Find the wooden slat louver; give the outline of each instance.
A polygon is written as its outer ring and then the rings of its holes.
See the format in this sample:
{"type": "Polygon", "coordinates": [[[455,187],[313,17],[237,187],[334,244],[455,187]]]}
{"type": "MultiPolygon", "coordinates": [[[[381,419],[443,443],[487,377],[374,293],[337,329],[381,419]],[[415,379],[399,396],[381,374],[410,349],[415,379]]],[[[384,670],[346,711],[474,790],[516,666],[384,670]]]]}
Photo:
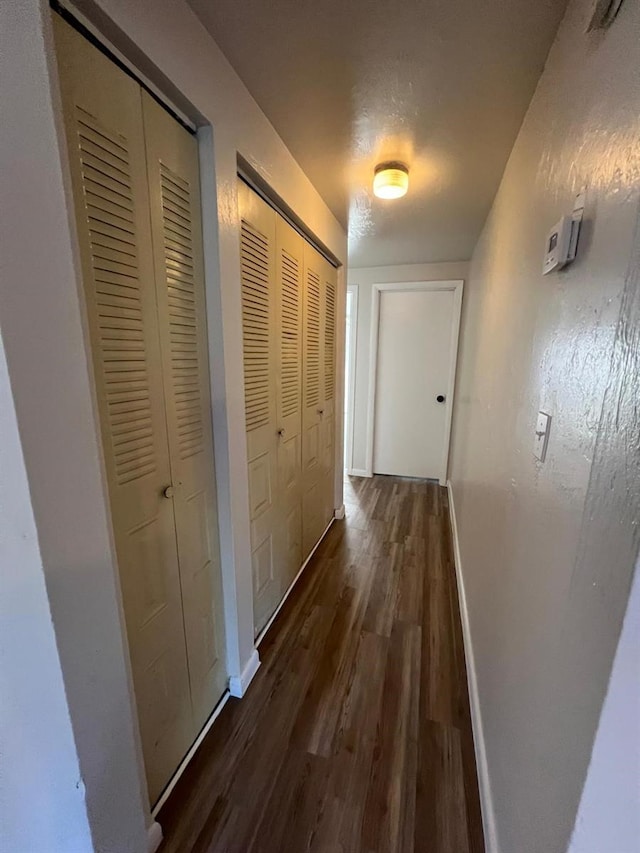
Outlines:
{"type": "Polygon", "coordinates": [[[270,312],[269,299],[269,245],[267,240],[247,222],[242,221],[241,232],[241,262],[245,399],[246,427],[248,431],[267,425],[270,419],[269,334],[269,316],[270,312]]]}
{"type": "Polygon", "coordinates": [[[335,320],[336,292],[334,283],[327,280],[325,294],[326,298],[324,358],[325,400],[332,400],[334,396],[335,386],[335,320]]]}
{"type": "Polygon", "coordinates": [[[320,278],[316,272],[310,269],[307,272],[307,299],[306,322],[307,326],[306,333],[306,348],[304,365],[305,375],[305,406],[316,405],[320,399],[320,278]]]}
{"type": "Polygon", "coordinates": [[[198,322],[194,286],[193,249],[190,192],[188,182],[160,163],[165,270],[169,315],[169,331],[171,358],[171,382],[176,408],[178,445],[180,457],[185,459],[203,451],[204,436],[202,403],[200,391],[200,373],[198,347],[198,322]]]}
{"type": "Polygon", "coordinates": [[[118,485],[123,485],[155,471],[156,465],[138,264],[136,230],[129,158],[126,140],[109,132],[80,107],[76,107],[76,123],[85,209],[88,224],[102,373],[108,414],[109,435],[118,485]]]}
{"type": "Polygon", "coordinates": [[[284,417],[297,414],[300,409],[299,337],[300,262],[283,249],[281,255],[282,274],[281,287],[281,375],[282,413],[284,417]]]}

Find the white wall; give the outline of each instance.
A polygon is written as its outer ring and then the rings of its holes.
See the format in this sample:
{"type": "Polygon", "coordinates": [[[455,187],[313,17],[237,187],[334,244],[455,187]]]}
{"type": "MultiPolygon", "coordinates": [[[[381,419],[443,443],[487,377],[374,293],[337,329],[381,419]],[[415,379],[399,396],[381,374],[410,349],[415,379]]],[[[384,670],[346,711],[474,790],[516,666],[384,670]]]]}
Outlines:
{"type": "Polygon", "coordinates": [[[601,853],[608,850],[617,853],[637,853],[640,843],[640,572],[636,564],[635,575],[603,709],[598,728],[587,776],[568,853],[601,853]]]}
{"type": "Polygon", "coordinates": [[[372,294],[373,285],[377,283],[394,283],[419,281],[455,280],[466,279],[468,272],[468,263],[464,262],[448,263],[410,264],[382,267],[350,268],[348,274],[348,284],[358,286],[358,316],[355,324],[356,338],[355,380],[353,422],[353,472],[363,474],[367,469],[366,448],[367,444],[369,403],[371,391],[369,387],[370,369],[370,349],[372,294]]]}
{"type": "MultiPolygon", "coordinates": [[[[45,0],[12,0],[3,6],[2,47],[2,115],[12,117],[4,124],[1,148],[2,198],[11,202],[11,216],[2,216],[0,307],[8,363],[51,609],[96,850],[125,852],[145,849],[145,822],[149,823],[134,714],[93,395],[85,343],[84,315],[77,259],[50,26],[50,11],[45,0]]],[[[105,0],[78,4],[121,51],[205,127],[200,133],[207,295],[212,366],[213,411],[230,676],[239,676],[254,652],[241,342],[239,230],[236,190],[237,153],[242,154],[339,260],[346,260],[346,236],[207,33],[183,0],[138,3],[133,0],[105,0]]],[[[341,425],[338,417],[336,446],[341,453],[341,425]]],[[[339,483],[335,503],[342,503],[339,483]]]]}
{"type": "Polygon", "coordinates": [[[63,850],[69,853],[84,853],[92,850],[84,795],[44,580],[44,576],[2,343],[0,337],[0,531],[0,696],[0,753],[2,760],[0,779],[0,847],[12,853],[56,853],[63,850]]]}
{"type": "Polygon", "coordinates": [[[452,474],[462,560],[497,838],[489,848],[507,853],[564,853],[569,841],[623,617],[637,552],[640,509],[637,391],[640,380],[640,242],[636,233],[640,192],[640,3],[628,0],[607,33],[585,33],[591,0],[572,0],[513,151],[485,229],[473,257],[465,295],[452,449],[452,474]],[[546,232],[561,215],[572,210],[574,194],[587,184],[586,217],[577,261],[565,271],[541,277],[546,232]],[[533,458],[535,421],[539,408],[553,415],[546,463],[533,458]]]}

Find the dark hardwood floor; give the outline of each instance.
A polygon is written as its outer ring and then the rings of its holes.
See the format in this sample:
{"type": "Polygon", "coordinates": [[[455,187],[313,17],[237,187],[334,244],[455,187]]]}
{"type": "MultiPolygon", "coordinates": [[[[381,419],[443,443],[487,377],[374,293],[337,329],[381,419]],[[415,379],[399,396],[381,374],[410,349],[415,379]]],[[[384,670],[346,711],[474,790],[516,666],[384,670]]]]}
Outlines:
{"type": "Polygon", "coordinates": [[[204,853],[208,851],[314,851],[352,853],[483,853],[484,849],[446,490],[431,482],[377,476],[372,479],[351,478],[345,485],[346,520],[335,522],[259,648],[262,664],[244,700],[230,700],[158,816],[165,838],[160,853],[204,853]]]}

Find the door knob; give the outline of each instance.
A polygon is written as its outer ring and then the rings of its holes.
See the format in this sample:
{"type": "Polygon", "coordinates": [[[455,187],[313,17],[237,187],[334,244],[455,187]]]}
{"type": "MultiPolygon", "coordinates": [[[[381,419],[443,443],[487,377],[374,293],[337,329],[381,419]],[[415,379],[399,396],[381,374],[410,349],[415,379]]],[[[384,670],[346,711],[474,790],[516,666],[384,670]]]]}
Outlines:
{"type": "Polygon", "coordinates": [[[324,409],[318,409],[317,411],[318,415],[322,416],[324,413],[324,409]]]}
{"type": "Polygon", "coordinates": [[[279,437],[283,437],[285,432],[285,428],[281,428],[277,430],[277,434],[279,437]]]}
{"type": "Polygon", "coordinates": [[[174,490],[173,486],[170,484],[164,488],[162,493],[164,497],[168,499],[172,498],[174,494],[174,490]]]}
{"type": "Polygon", "coordinates": [[[446,398],[444,395],[440,394],[438,395],[437,395],[436,399],[438,403],[444,403],[446,399],[446,398]]]}

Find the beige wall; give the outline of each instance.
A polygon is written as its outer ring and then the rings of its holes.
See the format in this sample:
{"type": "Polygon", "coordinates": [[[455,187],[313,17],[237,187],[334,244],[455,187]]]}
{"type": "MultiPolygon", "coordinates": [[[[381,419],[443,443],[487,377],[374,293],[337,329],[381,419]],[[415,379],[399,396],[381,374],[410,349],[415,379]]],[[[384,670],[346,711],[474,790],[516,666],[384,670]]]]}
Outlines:
{"type": "Polygon", "coordinates": [[[626,0],[618,19],[607,33],[585,34],[590,0],[575,0],[570,5],[516,143],[485,229],[473,256],[464,305],[451,471],[488,776],[495,816],[487,809],[490,849],[510,853],[563,853],[569,840],[623,616],[638,547],[637,521],[640,516],[637,394],[639,341],[637,224],[640,185],[640,3],[626,0]],[[586,217],[577,261],[565,271],[541,277],[546,232],[563,213],[571,212],[575,192],[587,184],[586,217]],[[546,463],[533,459],[534,428],[539,408],[553,415],[546,463]]]}
{"type": "Polygon", "coordinates": [[[465,262],[438,263],[410,264],[362,268],[350,268],[348,274],[348,285],[357,287],[358,293],[357,300],[355,373],[353,419],[353,458],[352,471],[361,475],[366,472],[367,466],[366,450],[368,430],[373,428],[369,423],[370,375],[370,353],[372,294],[373,284],[466,279],[469,265],[465,262]]]}

